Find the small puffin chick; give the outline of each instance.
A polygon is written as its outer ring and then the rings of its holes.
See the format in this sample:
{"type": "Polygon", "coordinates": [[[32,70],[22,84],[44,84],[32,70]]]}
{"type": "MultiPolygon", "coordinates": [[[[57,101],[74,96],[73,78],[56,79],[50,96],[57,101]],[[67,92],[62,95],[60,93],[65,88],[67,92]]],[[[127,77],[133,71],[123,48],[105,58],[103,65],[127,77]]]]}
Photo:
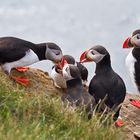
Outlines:
{"type": "MultiPolygon", "coordinates": [[[[70,55],[64,55],[63,57],[67,62],[68,64],[72,64],[78,67],[79,71],[80,71],[80,75],[82,80],[83,85],[86,86],[87,86],[88,71],[86,67],[80,63],[79,62],[75,62],[77,61],[70,55]]],[[[54,81],[55,86],[59,88],[67,88],[66,83],[66,81],[62,75],[60,71],[60,65],[54,65],[52,68],[51,76],[54,81]]]]}
{"type": "Polygon", "coordinates": [[[94,96],[96,103],[97,103],[101,100],[105,99],[104,104],[108,107],[109,111],[110,109],[116,114],[113,116],[114,122],[119,116],[119,114],[122,102],[124,101],[126,93],[126,88],[124,83],[122,79],[118,74],[113,71],[111,64],[110,55],[106,49],[102,46],[101,45],[97,45],[89,49],[82,53],[80,60],[81,63],[88,62],[92,62],[92,61],[96,63],[96,66],[95,75],[92,79],[89,86],[89,93],[94,96]]]}
{"type": "MultiPolygon", "coordinates": [[[[123,48],[132,48],[132,49],[128,55],[126,59],[126,65],[129,75],[134,86],[137,90],[138,93],[140,93],[140,29],[136,30],[133,32],[131,37],[126,37],[128,38],[124,41],[123,46],[123,48]]],[[[140,108],[140,101],[138,100],[135,100],[131,101],[131,104],[135,105],[136,107],[140,108]]]]}
{"type": "MultiPolygon", "coordinates": [[[[53,62],[57,63],[61,61],[62,57],[62,52],[59,46],[54,43],[49,42],[47,43],[35,44],[31,42],[17,38],[13,37],[1,37],[0,40],[0,64],[4,72],[9,75],[12,68],[18,68],[16,69],[22,72],[28,70],[25,68],[23,69],[18,67],[20,67],[27,66],[42,60],[50,60],[53,62]]],[[[18,81],[18,77],[16,80],[18,81]]]]}
{"type": "MultiPolygon", "coordinates": [[[[62,100],[65,101],[67,100],[70,104],[72,106],[74,106],[85,107],[85,108],[88,113],[88,115],[93,115],[92,114],[95,103],[95,99],[94,101],[93,95],[92,97],[85,89],[82,84],[82,82],[80,72],[77,66],[75,66],[71,64],[69,64],[66,62],[63,67],[62,72],[63,76],[66,81],[67,86],[66,93],[62,96],[62,100]]],[[[92,116],[88,116],[90,117],[92,116]]]]}

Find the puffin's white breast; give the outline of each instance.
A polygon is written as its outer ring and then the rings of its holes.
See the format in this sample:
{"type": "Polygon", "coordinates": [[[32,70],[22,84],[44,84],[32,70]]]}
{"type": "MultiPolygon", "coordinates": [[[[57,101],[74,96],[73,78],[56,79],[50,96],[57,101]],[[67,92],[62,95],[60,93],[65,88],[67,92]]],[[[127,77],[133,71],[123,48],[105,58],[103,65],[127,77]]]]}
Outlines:
{"type": "Polygon", "coordinates": [[[55,68],[53,68],[50,76],[51,76],[54,81],[55,86],[61,88],[67,88],[66,83],[66,81],[61,74],[57,73],[55,70],[55,68]]]}
{"type": "Polygon", "coordinates": [[[10,73],[11,69],[14,68],[23,66],[27,66],[39,61],[39,60],[38,56],[33,52],[35,51],[32,51],[31,49],[27,51],[25,56],[20,59],[16,61],[10,62],[8,62],[2,65],[3,70],[9,73],[10,73]]]}
{"type": "Polygon", "coordinates": [[[135,64],[136,60],[132,54],[132,51],[131,51],[126,58],[126,66],[129,73],[129,75],[133,84],[136,89],[137,89],[136,83],[135,80],[135,64]]]}

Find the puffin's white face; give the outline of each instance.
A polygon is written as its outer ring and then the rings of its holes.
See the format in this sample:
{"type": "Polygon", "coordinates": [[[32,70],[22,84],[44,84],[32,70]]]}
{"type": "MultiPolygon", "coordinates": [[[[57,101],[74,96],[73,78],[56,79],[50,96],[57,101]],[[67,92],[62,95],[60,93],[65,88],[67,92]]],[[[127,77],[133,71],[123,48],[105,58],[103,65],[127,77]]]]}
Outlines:
{"type": "Polygon", "coordinates": [[[123,48],[130,48],[135,47],[136,48],[140,48],[140,29],[136,30],[133,32],[131,37],[127,37],[123,43],[123,48]]]}
{"type": "Polygon", "coordinates": [[[105,54],[102,54],[95,50],[96,49],[90,48],[92,49],[87,50],[81,54],[80,59],[80,61],[81,63],[94,61],[96,63],[98,63],[104,58],[105,54]]]}
{"type": "Polygon", "coordinates": [[[71,76],[69,64],[65,64],[62,71],[63,75],[63,76],[66,81],[71,80],[74,78],[71,76]]]}
{"type": "Polygon", "coordinates": [[[135,34],[137,35],[132,36],[130,40],[132,45],[138,47],[140,47],[140,34],[135,34]]]}
{"type": "Polygon", "coordinates": [[[46,47],[46,55],[45,53],[46,59],[53,61],[55,63],[59,63],[61,60],[63,55],[61,50],[60,49],[60,48],[57,49],[51,48],[47,46],[46,47]]]}
{"type": "Polygon", "coordinates": [[[90,49],[87,54],[88,59],[90,59],[94,61],[95,63],[99,63],[104,57],[105,55],[104,54],[100,54],[100,53],[93,49],[90,49]]]}

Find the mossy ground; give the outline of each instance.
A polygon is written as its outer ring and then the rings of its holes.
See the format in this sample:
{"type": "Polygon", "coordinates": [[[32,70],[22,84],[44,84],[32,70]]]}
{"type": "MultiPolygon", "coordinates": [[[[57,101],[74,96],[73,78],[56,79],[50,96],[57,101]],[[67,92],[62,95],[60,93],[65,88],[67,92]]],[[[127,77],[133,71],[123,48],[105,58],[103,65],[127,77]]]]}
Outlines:
{"type": "MultiPolygon", "coordinates": [[[[95,115],[91,120],[88,120],[84,112],[80,110],[74,110],[62,105],[59,94],[63,94],[61,90],[56,89],[53,85],[47,84],[42,78],[48,79],[46,78],[44,73],[40,71],[36,72],[37,73],[30,78],[31,82],[29,87],[25,88],[17,84],[11,80],[9,80],[9,77],[1,72],[0,73],[1,78],[0,83],[0,140],[124,140],[125,135],[122,128],[117,128],[111,123],[109,118],[102,116],[95,115]],[[53,95],[51,92],[52,89],[53,95]]],[[[34,74],[34,70],[29,70],[29,74],[34,74]]],[[[49,83],[51,82],[49,78],[49,83]]]]}

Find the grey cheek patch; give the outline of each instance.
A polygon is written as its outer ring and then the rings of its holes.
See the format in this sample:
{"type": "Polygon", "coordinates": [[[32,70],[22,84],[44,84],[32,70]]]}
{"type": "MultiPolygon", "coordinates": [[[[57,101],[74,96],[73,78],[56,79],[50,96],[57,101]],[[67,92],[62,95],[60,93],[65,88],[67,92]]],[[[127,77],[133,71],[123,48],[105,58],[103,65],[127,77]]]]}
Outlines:
{"type": "Polygon", "coordinates": [[[46,54],[46,58],[50,60],[55,61],[55,60],[60,61],[62,57],[62,53],[58,50],[52,50],[48,48],[47,49],[46,54]]]}
{"type": "Polygon", "coordinates": [[[48,46],[46,52],[46,57],[47,59],[52,60],[52,53],[50,48],[49,50],[48,46]]]}
{"type": "Polygon", "coordinates": [[[131,38],[131,42],[132,44],[137,46],[140,47],[140,34],[138,34],[136,35],[131,38]]]}
{"type": "Polygon", "coordinates": [[[98,63],[103,59],[105,55],[101,54],[95,54],[93,58],[93,61],[96,63],[98,63]]]}

